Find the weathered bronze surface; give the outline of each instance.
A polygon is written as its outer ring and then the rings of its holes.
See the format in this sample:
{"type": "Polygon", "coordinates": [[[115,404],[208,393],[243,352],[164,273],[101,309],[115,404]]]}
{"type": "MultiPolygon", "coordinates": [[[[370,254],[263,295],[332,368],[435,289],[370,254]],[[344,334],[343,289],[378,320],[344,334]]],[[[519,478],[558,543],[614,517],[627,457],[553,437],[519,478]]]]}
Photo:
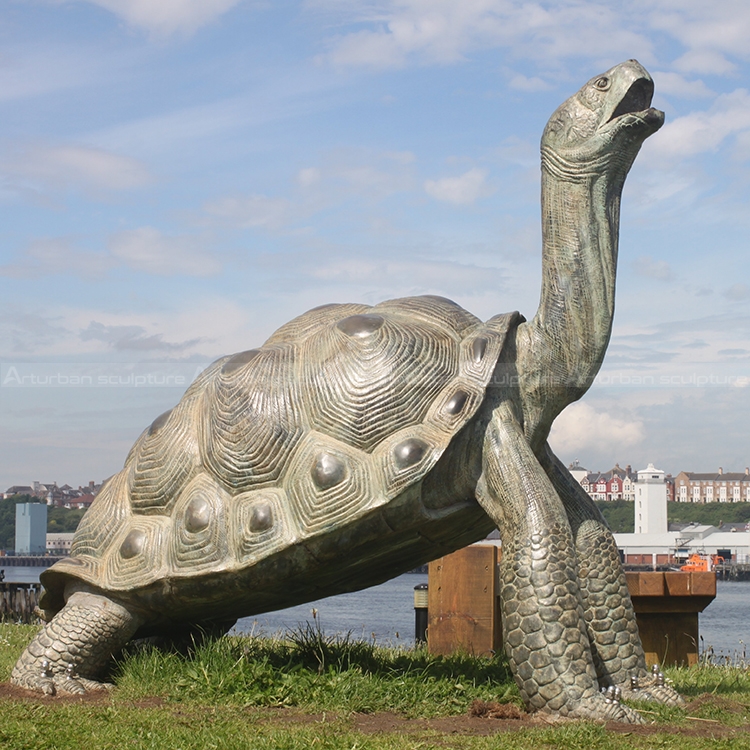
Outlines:
{"type": "Polygon", "coordinates": [[[570,717],[640,721],[639,715],[610,696],[627,695],[635,676],[639,697],[675,703],[680,697],[648,676],[631,603],[614,541],[597,509],[548,448],[547,439],[554,418],[587,390],[603,359],[612,325],[621,189],[642,142],[662,125],[663,113],[650,108],[653,84],[647,72],[632,59],[591,80],[552,115],[542,139],[543,286],[539,310],[529,323],[517,313],[499,315],[484,323],[449,300],[430,296],[391,300],[375,306],[344,304],[317,307],[280,328],[263,346],[217,361],[200,376],[173,410],[159,417],[134,445],[121,472],[105,485],[77,531],[71,556],[44,572],[44,608],[52,619],[16,663],[13,682],[46,693],[92,690],[107,660],[133,636],[184,631],[186,623],[214,629],[241,617],[375,584],[481,538],[497,525],[504,542],[500,585],[505,647],[526,706],[570,717]],[[76,677],[65,676],[67,665],[74,664],[76,677]]]}

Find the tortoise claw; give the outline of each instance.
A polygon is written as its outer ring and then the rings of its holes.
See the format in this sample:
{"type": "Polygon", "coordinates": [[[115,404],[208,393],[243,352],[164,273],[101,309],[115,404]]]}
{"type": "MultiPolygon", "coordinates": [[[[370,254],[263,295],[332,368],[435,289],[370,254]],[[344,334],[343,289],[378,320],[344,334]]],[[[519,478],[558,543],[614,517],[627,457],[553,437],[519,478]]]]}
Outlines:
{"type": "Polygon", "coordinates": [[[633,724],[644,724],[645,720],[637,711],[615,700],[610,700],[602,694],[598,694],[593,697],[582,701],[567,715],[571,718],[606,722],[610,721],[633,724]]]}

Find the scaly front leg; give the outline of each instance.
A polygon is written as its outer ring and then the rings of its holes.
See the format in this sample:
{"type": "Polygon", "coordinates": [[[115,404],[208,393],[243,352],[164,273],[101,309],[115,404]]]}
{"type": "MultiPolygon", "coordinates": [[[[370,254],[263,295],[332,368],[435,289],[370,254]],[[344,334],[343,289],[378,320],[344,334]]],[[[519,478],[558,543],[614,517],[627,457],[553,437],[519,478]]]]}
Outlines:
{"type": "Polygon", "coordinates": [[[633,607],[614,538],[595,503],[564,467],[548,446],[543,460],[544,468],[561,500],[570,523],[576,547],[578,564],[577,574],[596,671],[602,686],[616,685],[622,689],[624,697],[640,700],[651,700],[669,705],[685,705],[682,697],[670,687],[657,685],[648,674],[633,607]],[[641,687],[636,691],[631,692],[630,676],[637,677],[641,687]]]}
{"type": "Polygon", "coordinates": [[[126,608],[102,595],[81,591],[70,594],[64,607],[39,633],[20,657],[12,672],[11,682],[18,686],[51,695],[58,693],[81,694],[92,690],[103,689],[110,686],[96,681],[114,653],[118,652],[138,629],[139,619],[126,608]]]}
{"type": "Polygon", "coordinates": [[[494,411],[485,435],[483,454],[483,471],[479,489],[479,501],[500,528],[503,546],[501,569],[501,598],[504,644],[521,695],[528,708],[572,718],[643,722],[638,713],[616,702],[609,702],[600,694],[582,607],[578,583],[575,547],[570,525],[559,497],[525,439],[510,402],[503,402],[494,411]]]}

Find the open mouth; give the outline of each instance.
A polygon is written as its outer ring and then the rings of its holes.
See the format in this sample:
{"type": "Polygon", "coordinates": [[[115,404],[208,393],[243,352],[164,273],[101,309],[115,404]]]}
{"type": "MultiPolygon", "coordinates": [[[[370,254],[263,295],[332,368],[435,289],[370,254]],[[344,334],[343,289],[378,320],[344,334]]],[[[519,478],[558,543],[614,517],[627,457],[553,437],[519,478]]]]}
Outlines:
{"type": "Polygon", "coordinates": [[[654,85],[652,80],[641,78],[633,82],[625,95],[616,107],[609,120],[610,122],[615,119],[623,115],[649,110],[654,91],[654,85]]]}

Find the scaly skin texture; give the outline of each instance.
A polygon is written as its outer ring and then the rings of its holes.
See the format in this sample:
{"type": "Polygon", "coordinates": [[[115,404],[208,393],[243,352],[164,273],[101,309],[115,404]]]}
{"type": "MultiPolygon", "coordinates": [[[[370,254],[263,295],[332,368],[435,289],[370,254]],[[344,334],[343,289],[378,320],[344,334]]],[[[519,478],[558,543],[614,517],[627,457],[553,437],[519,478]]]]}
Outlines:
{"type": "Polygon", "coordinates": [[[633,607],[614,537],[596,505],[547,447],[545,469],[564,506],[575,542],[578,584],[580,589],[586,626],[591,645],[593,659],[600,685],[605,688],[613,685],[621,688],[624,697],[641,700],[651,700],[669,705],[684,705],[684,701],[678,693],[667,686],[656,686],[648,674],[633,607]],[[638,677],[641,686],[636,695],[630,689],[631,676],[638,677]]]}
{"type": "Polygon", "coordinates": [[[110,687],[93,679],[103,671],[113,655],[132,637],[140,621],[126,608],[103,596],[83,591],[76,591],[69,596],[65,607],[50,622],[46,624],[19,659],[12,672],[11,681],[16,685],[51,695],[58,693],[80,694],[110,687]],[[73,675],[66,673],[71,663],[73,667],[73,675]]]}
{"type": "Polygon", "coordinates": [[[495,514],[503,544],[501,568],[501,598],[505,651],[514,668],[514,676],[523,700],[529,708],[572,718],[641,722],[636,712],[617,703],[608,703],[600,693],[585,621],[577,574],[572,533],[561,501],[525,439],[511,401],[507,399],[496,408],[485,435],[482,503],[490,515],[495,514]]]}

